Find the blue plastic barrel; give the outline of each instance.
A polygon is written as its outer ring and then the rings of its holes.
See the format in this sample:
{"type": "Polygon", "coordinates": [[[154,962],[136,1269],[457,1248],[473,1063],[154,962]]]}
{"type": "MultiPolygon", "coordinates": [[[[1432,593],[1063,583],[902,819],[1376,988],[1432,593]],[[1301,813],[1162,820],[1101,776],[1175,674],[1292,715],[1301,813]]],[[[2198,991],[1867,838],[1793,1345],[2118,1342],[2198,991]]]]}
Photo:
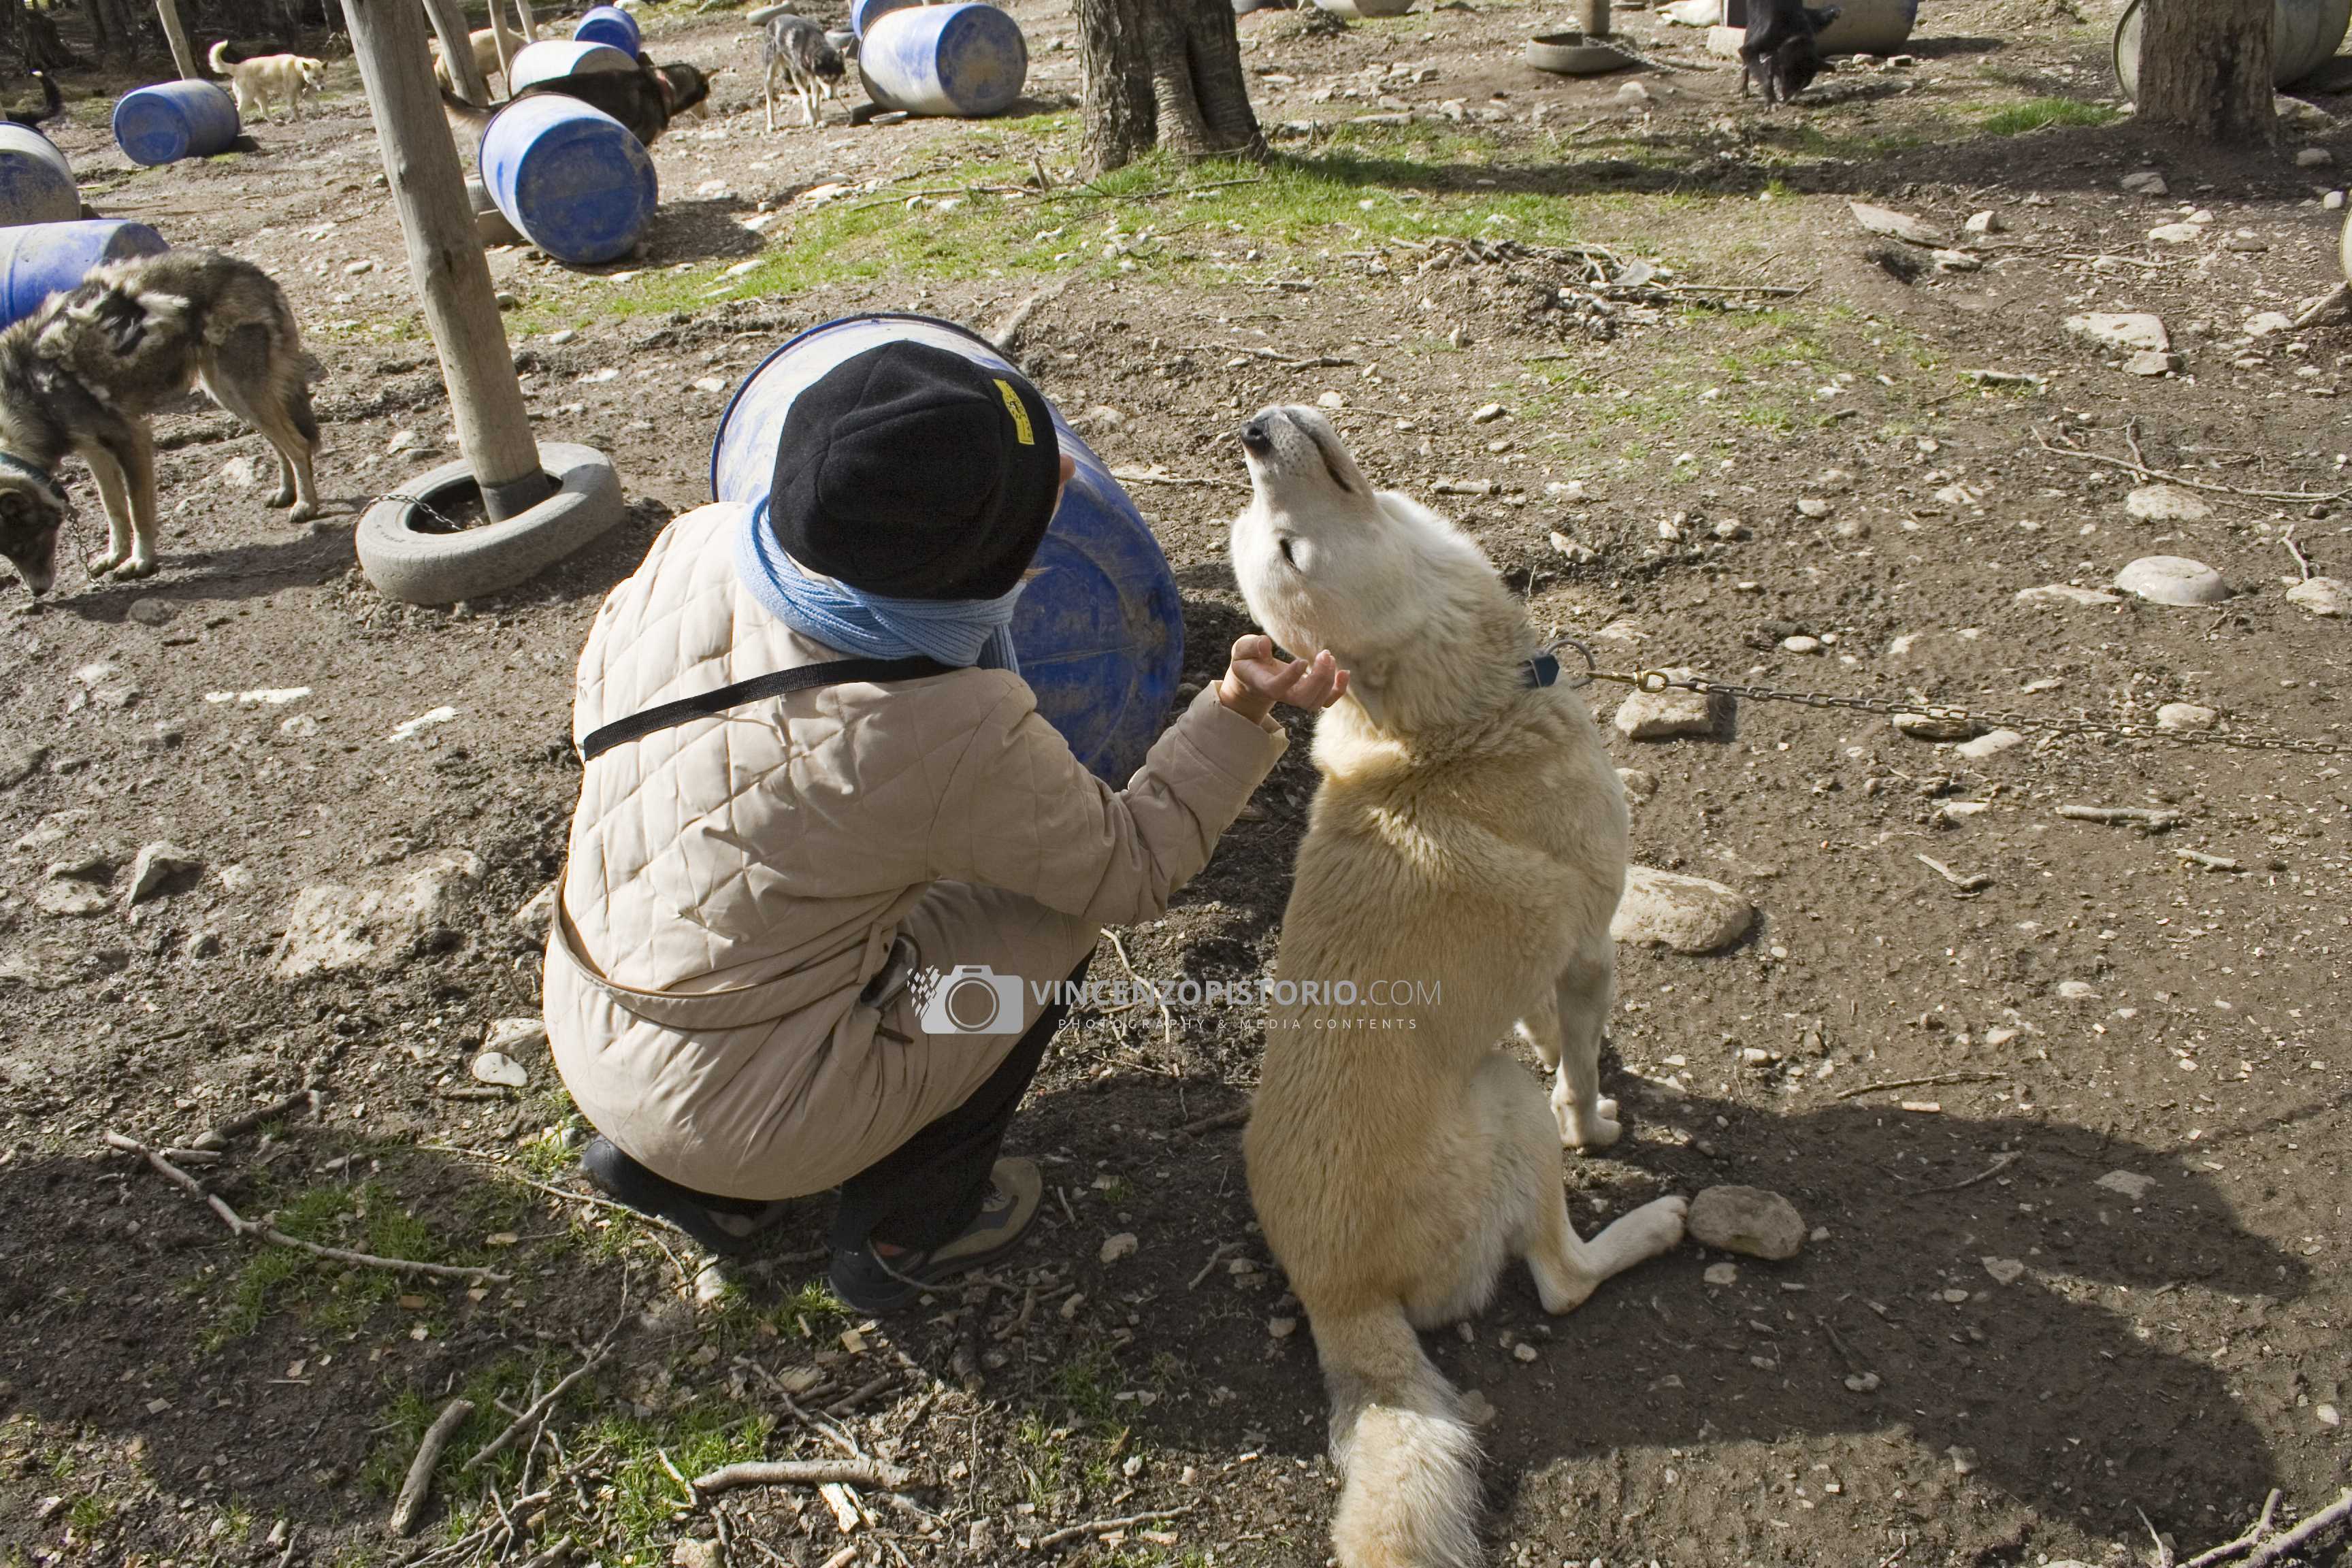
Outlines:
{"type": "Polygon", "coordinates": [[[573,41],[607,45],[623,50],[633,57],[642,54],[641,31],[635,18],[616,5],[596,5],[584,13],[574,29],[573,41]]]}
{"type": "Polygon", "coordinates": [[[510,93],[520,93],[525,87],[566,76],[599,70],[625,71],[638,68],[635,55],[608,44],[583,40],[541,39],[515,52],[510,60],[510,93]]]}
{"type": "Polygon", "coordinates": [[[37,311],[50,295],[72,289],[92,270],[102,264],[163,253],[169,247],[158,232],[144,224],[121,220],[91,219],[0,227],[0,329],[37,311]]]}
{"type": "Polygon", "coordinates": [[[78,220],[82,207],[78,187],[66,155],[36,129],[0,121],[0,225],[37,225],[78,220]]]}
{"type": "MultiPolygon", "coordinates": [[[[1171,569],[1139,511],[1103,463],[1052,409],[1060,447],[1077,466],[1034,562],[1043,571],[1022,594],[1012,627],[1023,677],[1036,693],[1039,711],[1063,734],[1080,761],[1100,778],[1122,785],[1164,727],[1182,665],[1181,603],[1171,569]]],[[[1013,369],[984,340],[951,323],[920,316],[882,314],[844,318],[803,331],[766,358],[738,388],[722,416],[712,452],[712,487],[716,500],[757,505],[768,493],[782,425],[798,393],[845,361],[887,342],[907,340],[942,347],[994,371],[1013,369]]]]}
{"type": "Polygon", "coordinates": [[[210,156],[228,150],[240,134],[241,126],[235,99],[228,89],[210,81],[177,80],[139,89],[119,99],[112,114],[112,130],[119,146],[132,162],[148,167],[165,164],[185,158],[210,156]]]}
{"type": "Polygon", "coordinates": [[[925,0],[853,0],[849,15],[850,30],[861,37],[873,21],[887,12],[922,5],[925,0]]]}
{"type": "Polygon", "coordinates": [[[862,34],[857,65],[866,94],[884,108],[935,116],[978,117],[1000,113],[1017,99],[1024,85],[1028,60],[1025,39],[1013,17],[990,4],[966,3],[897,8],[874,18],[862,34]]]}
{"type": "Polygon", "coordinates": [[[634,134],[615,119],[572,97],[551,94],[518,99],[498,111],[483,132],[478,161],[482,179],[499,212],[536,247],[559,261],[576,266],[593,266],[618,258],[635,247],[656,212],[658,187],[654,164],[634,134]]]}

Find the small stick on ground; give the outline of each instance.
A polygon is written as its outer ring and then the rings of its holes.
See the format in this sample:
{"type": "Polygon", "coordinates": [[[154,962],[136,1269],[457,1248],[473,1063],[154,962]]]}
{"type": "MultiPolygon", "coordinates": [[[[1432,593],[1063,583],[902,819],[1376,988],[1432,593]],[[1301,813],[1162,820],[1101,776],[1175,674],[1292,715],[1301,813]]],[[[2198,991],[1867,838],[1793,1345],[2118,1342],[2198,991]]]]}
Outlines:
{"type": "Polygon", "coordinates": [[[2339,283],[2327,293],[2315,300],[2297,313],[2293,323],[2294,330],[2301,330],[2316,324],[2328,317],[2344,310],[2347,303],[2352,303],[2352,285],[2339,283]]]}
{"type": "Polygon", "coordinates": [[[1922,854],[1914,856],[1916,859],[1937,874],[1962,893],[1974,893],[1992,885],[1994,879],[1987,873],[1965,874],[1940,861],[1922,854]]]}
{"type": "Polygon", "coordinates": [[[2345,492],[2286,491],[2257,490],[2200,480],[2132,461],[2051,441],[2039,428],[2034,435],[2041,448],[2049,454],[2104,464],[2150,479],[2201,491],[2270,501],[2326,502],[2341,499],[2345,492]]]}
{"type": "Polygon", "coordinates": [[[1343,356],[1321,355],[1297,357],[1253,345],[1241,343],[1210,343],[1206,344],[1181,345],[1182,352],[1238,354],[1293,368],[1336,368],[1360,365],[1360,361],[1343,356]]]}
{"type": "Polygon", "coordinates": [[[1949,1193],[1968,1189],[1994,1176],[2021,1157],[2019,1152],[2008,1152],[2000,1154],[1987,1169],[1975,1175],[1953,1184],[1917,1189],[1917,1195],[1949,1193]]]}
{"type": "Polygon", "coordinates": [[[1980,1072],[1960,1071],[1872,1083],[1839,1091],[1833,1098],[1846,1100],[1874,1092],[1920,1087],[2006,1079],[2010,1075],[2000,1072],[1980,1072]]]}
{"type": "Polygon", "coordinates": [[[688,1509],[698,1509],[703,1501],[695,1485],[680,1470],[664,1449],[656,1448],[656,1457],[663,1469],[681,1488],[688,1509]]]}
{"type": "Polygon", "coordinates": [[[1031,1543],[1033,1550],[1045,1551],[1100,1534],[1171,1520],[1192,1512],[1194,1504],[1175,1509],[1158,1510],[1127,1517],[1097,1520],[1056,1530],[1036,1539],[1031,1543]]]}
{"type": "Polygon", "coordinates": [[[2168,829],[2185,819],[2185,814],[2176,810],[2133,807],[2109,807],[2071,805],[2061,805],[2055,814],[2063,818],[2115,826],[2129,826],[2151,834],[2168,829]]]}
{"type": "Polygon", "coordinates": [[[466,1461],[462,1468],[470,1471],[506,1448],[528,1432],[537,1426],[564,1393],[599,1366],[608,1352],[600,1346],[580,1365],[531,1404],[502,1431],[466,1461]]]}
{"type": "Polygon", "coordinates": [[[2244,868],[2239,862],[2231,858],[2177,847],[2173,852],[2179,858],[2208,870],[2239,872],[2244,868]]]}
{"type": "Polygon", "coordinates": [[[2300,577],[2304,581],[2308,582],[2314,574],[2311,563],[2294,537],[2294,527],[2290,525],[2280,542],[2289,552],[2296,563],[2300,577]]]}
{"type": "Polygon", "coordinates": [[[1109,941],[1119,962],[1133,984],[1150,996],[1158,1010],[1162,1026],[1163,1044],[1172,1042],[1172,1018],[1159,988],[1145,982],[1140,978],[1130,961],[1120,938],[1115,931],[1106,930],[1103,934],[1109,941]]]}
{"type": "Polygon", "coordinates": [[[2245,1568],[2267,1568],[2315,1542],[2323,1535],[2352,1520],[2352,1489],[2347,1489],[2336,1502],[2262,1547],[2245,1559],[2245,1568]]]}
{"type": "Polygon", "coordinates": [[[718,1493],[748,1486],[789,1486],[815,1487],[831,1484],[860,1486],[881,1491],[903,1491],[913,1482],[911,1473],[902,1468],[875,1460],[824,1459],[816,1460],[754,1461],[726,1465],[693,1479],[692,1487],[698,1493],[718,1493]]]}
{"type": "Polygon", "coordinates": [[[1236,1244],[1229,1242],[1218,1244],[1200,1270],[1188,1283],[1187,1289],[1195,1289],[1206,1279],[1216,1265],[1236,1244]]]}
{"type": "Polygon", "coordinates": [[[269,1105],[252,1109],[222,1121],[193,1141],[193,1148],[213,1152],[223,1147],[232,1139],[254,1127],[305,1106],[315,1115],[319,1110],[320,1095],[316,1088],[306,1088],[269,1105]]]}
{"type": "Polygon", "coordinates": [[[255,1238],[337,1262],[488,1285],[508,1282],[509,1276],[486,1268],[436,1264],[381,1257],[309,1242],[286,1234],[265,1223],[248,1220],[191,1175],[146,1145],[120,1133],[107,1131],[102,1139],[110,1147],[140,1155],[160,1173],[191,1194],[204,1200],[236,1236],[255,1238]]]}
{"type": "Polygon", "coordinates": [[[442,1452],[462,1424],[472,1415],[476,1406],[466,1398],[453,1398],[424,1434],[387,1521],[387,1531],[395,1538],[406,1537],[415,1526],[430,1496],[435,1470],[442,1452]]]}
{"type": "Polygon", "coordinates": [[[2239,1537],[2200,1554],[2184,1564],[2181,1568],[2211,1568],[2258,1544],[2263,1537],[2269,1532],[2275,1511],[2283,1495],[2280,1489],[2273,1489],[2268,1494],[2260,1516],[2255,1524],[2239,1537]]]}
{"type": "Polygon", "coordinates": [[[1251,1109],[1245,1105],[1195,1120],[1180,1127],[1179,1131],[1181,1135],[1198,1137],[1210,1131],[1246,1124],[1251,1109]]]}
{"type": "Polygon", "coordinates": [[[989,340],[1000,353],[1012,356],[1019,335],[1040,309],[1066,290],[1078,278],[1073,273],[1034,292],[1017,306],[989,335],[989,340]]]}

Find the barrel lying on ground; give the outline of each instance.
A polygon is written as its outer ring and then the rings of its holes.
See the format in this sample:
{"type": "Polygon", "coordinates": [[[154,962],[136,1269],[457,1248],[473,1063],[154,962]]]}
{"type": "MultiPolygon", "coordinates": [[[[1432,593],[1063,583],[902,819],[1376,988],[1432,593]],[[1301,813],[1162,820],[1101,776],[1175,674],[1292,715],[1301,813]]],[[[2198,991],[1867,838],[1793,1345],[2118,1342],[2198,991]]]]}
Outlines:
{"type": "Polygon", "coordinates": [[[510,93],[519,94],[527,87],[566,76],[595,71],[627,71],[638,68],[635,55],[606,43],[584,40],[541,39],[515,52],[510,62],[510,93]]]}
{"type": "Polygon", "coordinates": [[[1001,112],[1019,99],[1029,61],[1024,37],[1013,16],[989,4],[906,6],[869,17],[862,31],[857,65],[866,94],[886,109],[942,117],[982,117],[1001,112]]]}
{"type": "Polygon", "coordinates": [[[81,205],[78,186],[66,155],[37,130],[11,123],[0,123],[0,225],[31,225],[60,223],[80,217],[81,205]]]}
{"type": "MultiPolygon", "coordinates": [[[[1106,782],[1124,784],[1164,725],[1182,665],[1181,598],[1169,566],[1141,514],[1108,470],[1053,409],[1057,440],[1077,466],[1034,562],[1041,572],[1019,598],[1012,630],[1023,677],[1036,693],[1039,711],[1063,734],[1080,761],[1106,782]]],[[[795,336],[761,363],[737,390],[722,418],[711,456],[714,499],[764,508],[784,419],[799,393],[846,360],[889,342],[912,341],[944,348],[984,367],[1011,374],[1012,366],[983,340],[950,322],[912,315],[870,315],[839,319],[795,336]]]]}
{"type": "Polygon", "coordinates": [[[618,259],[637,247],[658,205],[655,165],[634,134],[614,118],[573,98],[551,94],[518,99],[499,111],[483,133],[478,159],[483,183],[496,205],[516,229],[547,255],[568,265],[593,266],[618,259]]]}
{"type": "Polygon", "coordinates": [[[241,126],[234,96],[219,84],[196,80],[176,80],[135,89],[117,101],[112,117],[112,131],[119,146],[133,163],[155,167],[192,157],[207,157],[229,150],[240,135],[241,126]]]}
{"type": "Polygon", "coordinates": [[[0,227],[0,329],[35,312],[50,294],[72,289],[94,268],[106,263],[161,253],[169,247],[159,233],[144,224],[114,219],[94,219],[0,227]]]}
{"type": "Polygon", "coordinates": [[[622,49],[633,57],[642,55],[642,35],[636,20],[627,12],[614,5],[598,4],[583,13],[574,30],[573,41],[604,45],[622,49]]]}

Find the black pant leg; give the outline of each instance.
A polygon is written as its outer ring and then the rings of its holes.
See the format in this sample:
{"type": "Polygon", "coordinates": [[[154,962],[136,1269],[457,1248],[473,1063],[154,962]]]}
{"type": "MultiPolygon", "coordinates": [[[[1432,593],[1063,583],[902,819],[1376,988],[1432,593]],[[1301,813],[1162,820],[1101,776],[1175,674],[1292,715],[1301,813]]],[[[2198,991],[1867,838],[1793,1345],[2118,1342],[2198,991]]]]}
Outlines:
{"type": "MultiPolygon", "coordinates": [[[[987,1079],[961,1104],[925,1126],[899,1148],[842,1184],[832,1238],[835,1249],[855,1249],[869,1239],[918,1250],[933,1248],[954,1237],[975,1218],[1010,1123],[1067,1010],[1058,1000],[1044,1011],[987,1079]]],[[[1091,955],[1067,976],[1071,984],[1084,981],[1091,955]]]]}

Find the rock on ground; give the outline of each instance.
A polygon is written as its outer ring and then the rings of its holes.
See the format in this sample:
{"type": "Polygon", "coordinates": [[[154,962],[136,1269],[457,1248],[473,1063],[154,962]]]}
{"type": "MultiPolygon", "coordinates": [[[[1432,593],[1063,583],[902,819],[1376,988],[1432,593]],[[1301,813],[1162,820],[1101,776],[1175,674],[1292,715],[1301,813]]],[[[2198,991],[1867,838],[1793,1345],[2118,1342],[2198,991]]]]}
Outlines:
{"type": "Polygon", "coordinates": [[[2131,561],[2115,578],[2115,586],[2151,603],[2178,607],[2197,607],[2218,603],[2229,597],[2229,591],[2220,574],[2201,562],[2177,556],[2148,556],[2131,561]]]}
{"type": "Polygon", "coordinates": [[[163,840],[149,843],[139,851],[133,864],[127,902],[135,905],[154,895],[174,879],[201,869],[203,860],[192,852],[163,840]]]}
{"type": "Polygon", "coordinates": [[[539,942],[545,943],[551,932],[558,895],[558,883],[550,882],[511,915],[511,921],[523,934],[539,942]]]}
{"type": "Polygon", "coordinates": [[[2179,731],[2200,731],[2212,730],[2221,716],[2211,708],[2186,702],[2174,702],[2161,705],[2157,711],[2158,727],[2161,730],[2179,731]]]}
{"type": "MultiPolygon", "coordinates": [[[[1664,740],[1685,736],[1716,737],[1728,732],[1732,704],[1728,699],[1687,690],[1674,689],[1659,692],[1637,691],[1627,697],[1614,714],[1615,728],[1633,740],[1664,740]]],[[[1678,680],[1696,675],[1691,668],[1673,668],[1664,673],[1678,680]]]]}
{"type": "Polygon", "coordinates": [[[2168,334],[2159,316],[2144,312],[2095,312],[2070,317],[2064,324],[2068,333],[2123,351],[2164,353],[2171,351],[2168,334]]]}
{"type": "Polygon", "coordinates": [[[1701,1246],[1773,1261],[1795,1257],[1806,1237],[1806,1228],[1798,1209],[1785,1197],[1769,1190],[1741,1185],[1720,1185],[1701,1191],[1690,1203],[1685,1233],[1701,1246]]]}
{"type": "Polygon", "coordinates": [[[273,964],[278,979],[289,982],[358,968],[388,969],[403,962],[429,933],[454,923],[458,886],[479,879],[483,868],[476,856],[459,849],[425,857],[396,876],[359,888],[335,883],[317,884],[299,892],[286,914],[286,931],[273,964]]]}
{"type": "Polygon", "coordinates": [[[2015,596],[2015,603],[2036,606],[2112,605],[2122,602],[2119,595],[2101,590],[2090,589],[2064,584],[2053,584],[2021,590],[2015,596]]]}
{"type": "Polygon", "coordinates": [[[1936,742],[1964,742],[1971,740],[1983,732],[1984,726],[1975,720],[1957,717],[1913,712],[1893,714],[1891,721],[1894,728],[1908,738],[1936,742]]]}
{"type": "Polygon", "coordinates": [[[2340,580],[2326,576],[2316,576],[2301,583],[2286,591],[2285,597],[2288,602],[2314,615],[2332,618],[2352,618],[2352,586],[2340,580]]]}
{"type": "Polygon", "coordinates": [[[1612,921],[1612,936],[1615,941],[1645,942],[1692,954],[1709,953],[1732,945],[1748,932],[1757,913],[1752,904],[1734,889],[1713,881],[1639,866],[1629,867],[1626,889],[1612,921]]]}
{"type": "Polygon", "coordinates": [[[2126,514],[2137,521],[2160,523],[2203,521],[2212,516],[2212,506],[2195,492],[2179,486],[2161,483],[2140,486],[2130,491],[2126,499],[2126,514]]]}
{"type": "Polygon", "coordinates": [[[2024,743],[2027,738],[2021,732],[2006,729],[1996,729],[1956,747],[1956,754],[1971,761],[1983,760],[2024,743]]]}

